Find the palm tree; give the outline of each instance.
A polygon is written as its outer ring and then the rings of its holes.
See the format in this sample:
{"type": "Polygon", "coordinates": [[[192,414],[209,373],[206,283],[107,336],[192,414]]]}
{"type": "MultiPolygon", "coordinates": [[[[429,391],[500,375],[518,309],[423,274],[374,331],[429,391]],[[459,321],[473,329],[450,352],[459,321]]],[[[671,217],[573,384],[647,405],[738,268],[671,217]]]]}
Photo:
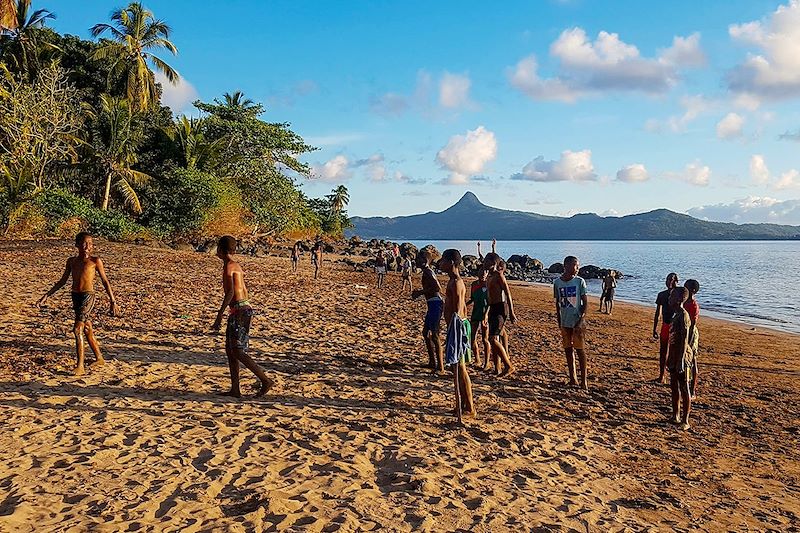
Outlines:
{"type": "Polygon", "coordinates": [[[90,108],[86,109],[87,117],[94,122],[92,139],[87,145],[103,174],[105,183],[101,206],[101,210],[107,210],[112,186],[122,196],[124,203],[136,213],[142,213],[141,205],[137,194],[133,186],[142,184],[152,178],[148,175],[130,168],[138,162],[137,152],[144,139],[143,131],[135,124],[135,117],[128,100],[103,94],[100,98],[100,107],[97,111],[90,108]]]}
{"type": "Polygon", "coordinates": [[[227,107],[233,109],[239,109],[245,111],[251,110],[257,107],[257,104],[251,99],[245,98],[243,92],[237,90],[233,94],[225,92],[223,96],[224,100],[223,104],[227,107]]]}
{"type": "Polygon", "coordinates": [[[111,35],[111,40],[102,42],[92,56],[95,60],[110,59],[114,64],[113,73],[126,76],[127,82],[127,97],[136,111],[145,111],[158,101],[155,78],[150,66],[151,63],[158,71],[162,72],[170,83],[175,84],[179,81],[179,75],[169,64],[149,51],[163,49],[177,56],[177,49],[169,39],[171,29],[165,22],[155,19],[153,13],[145,9],[140,2],[133,2],[126,8],[115,11],[111,16],[112,24],[97,24],[91,28],[92,36],[97,37],[108,31],[111,35]]]}
{"type": "Polygon", "coordinates": [[[174,141],[181,150],[183,154],[185,167],[189,170],[197,169],[203,171],[211,171],[219,164],[222,150],[227,139],[221,138],[211,141],[206,138],[204,132],[204,119],[188,118],[182,115],[173,125],[172,129],[167,132],[168,136],[174,141]]]}
{"type": "Polygon", "coordinates": [[[349,193],[345,185],[339,185],[337,188],[333,189],[331,194],[328,197],[330,204],[331,210],[334,215],[338,215],[342,212],[349,202],[349,193]]]}
{"type": "Polygon", "coordinates": [[[3,56],[9,56],[17,70],[33,75],[30,63],[34,61],[38,67],[38,52],[40,44],[38,40],[38,30],[42,28],[48,19],[55,19],[55,15],[46,9],[38,9],[29,15],[31,0],[18,0],[16,6],[11,3],[11,13],[4,13],[3,19],[13,17],[8,26],[4,24],[2,28],[2,41],[0,47],[3,56]]]}

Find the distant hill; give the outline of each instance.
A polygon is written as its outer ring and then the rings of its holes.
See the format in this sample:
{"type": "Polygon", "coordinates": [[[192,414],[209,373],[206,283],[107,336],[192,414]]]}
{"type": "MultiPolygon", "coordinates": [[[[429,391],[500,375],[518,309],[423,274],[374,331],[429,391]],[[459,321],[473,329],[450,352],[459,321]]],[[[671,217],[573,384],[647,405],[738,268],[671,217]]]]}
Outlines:
{"type": "Polygon", "coordinates": [[[396,240],[465,240],[483,237],[492,237],[502,240],[787,240],[800,240],[800,227],[771,224],[737,224],[705,221],[665,209],[660,209],[644,213],[619,217],[602,217],[595,214],[580,214],[566,218],[519,211],[504,210],[484,205],[472,192],[467,192],[457,203],[444,211],[397,217],[353,217],[351,221],[355,227],[348,231],[348,235],[358,235],[362,238],[382,238],[396,240]]]}

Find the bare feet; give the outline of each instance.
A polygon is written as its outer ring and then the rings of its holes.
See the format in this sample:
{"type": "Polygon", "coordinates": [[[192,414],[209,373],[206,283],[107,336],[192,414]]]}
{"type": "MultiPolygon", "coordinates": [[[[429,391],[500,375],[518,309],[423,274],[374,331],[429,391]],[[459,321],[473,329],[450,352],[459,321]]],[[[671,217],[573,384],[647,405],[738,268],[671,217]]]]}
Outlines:
{"type": "Polygon", "coordinates": [[[477,412],[474,406],[472,410],[470,410],[462,409],[462,417],[476,418],[477,412]]]}
{"type": "Polygon", "coordinates": [[[255,397],[262,397],[267,394],[267,393],[275,384],[273,380],[269,379],[262,382],[258,392],[256,393],[255,397]]]}
{"type": "Polygon", "coordinates": [[[97,367],[102,366],[106,363],[105,359],[101,358],[98,358],[98,359],[89,365],[89,369],[97,367]]]}
{"type": "Polygon", "coordinates": [[[678,415],[672,415],[669,420],[670,423],[676,425],[680,423],[680,419],[679,419],[678,415]]]}
{"type": "Polygon", "coordinates": [[[86,372],[84,367],[82,366],[78,367],[77,366],[73,372],[73,375],[78,376],[86,375],[85,374],[86,372]]]}
{"type": "Polygon", "coordinates": [[[515,370],[514,366],[509,366],[499,374],[499,377],[505,377],[511,375],[515,370]]]}
{"type": "Polygon", "coordinates": [[[230,391],[218,392],[217,395],[221,396],[239,398],[242,396],[240,391],[228,390],[230,391]]]}
{"type": "Polygon", "coordinates": [[[690,425],[688,422],[684,422],[679,425],[679,429],[683,431],[685,431],[689,430],[691,426],[690,425]]]}
{"type": "Polygon", "coordinates": [[[582,390],[587,391],[588,391],[588,383],[585,381],[583,381],[581,385],[582,390]]]}

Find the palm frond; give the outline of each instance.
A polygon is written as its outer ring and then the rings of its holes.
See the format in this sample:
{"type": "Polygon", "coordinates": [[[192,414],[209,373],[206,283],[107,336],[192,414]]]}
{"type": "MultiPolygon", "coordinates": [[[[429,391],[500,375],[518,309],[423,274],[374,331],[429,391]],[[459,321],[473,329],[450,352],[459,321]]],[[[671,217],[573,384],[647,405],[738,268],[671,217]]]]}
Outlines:
{"type": "Polygon", "coordinates": [[[180,76],[177,71],[173,69],[170,65],[158,57],[153,55],[149,55],[149,58],[158,70],[163,73],[169,82],[176,84],[180,80],[180,76]]]}
{"type": "Polygon", "coordinates": [[[137,194],[130,184],[125,178],[120,176],[114,183],[114,187],[117,191],[121,195],[126,206],[129,206],[135,213],[140,214],[142,211],[141,204],[137,194]]]}

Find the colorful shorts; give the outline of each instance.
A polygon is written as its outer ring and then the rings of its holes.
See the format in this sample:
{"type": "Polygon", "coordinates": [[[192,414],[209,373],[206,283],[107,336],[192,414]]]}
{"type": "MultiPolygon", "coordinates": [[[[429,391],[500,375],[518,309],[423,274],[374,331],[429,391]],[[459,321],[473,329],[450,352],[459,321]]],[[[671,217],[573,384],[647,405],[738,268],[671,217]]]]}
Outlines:
{"type": "Polygon", "coordinates": [[[424,321],[423,333],[432,332],[437,334],[440,330],[440,326],[443,310],[444,301],[440,298],[435,297],[427,300],[427,312],[424,321]]]}
{"type": "Polygon", "coordinates": [[[73,309],[75,313],[75,322],[85,322],[89,321],[91,313],[95,304],[95,296],[94,292],[71,292],[73,309]]]}
{"type": "Polygon", "coordinates": [[[571,348],[581,350],[585,349],[585,327],[581,326],[571,327],[572,328],[565,327],[561,327],[562,343],[565,350],[571,348]]]}
{"type": "Polygon", "coordinates": [[[252,317],[254,313],[252,308],[246,303],[242,304],[233,304],[230,309],[226,329],[226,350],[234,349],[246,352],[249,345],[249,333],[252,317]]]}

